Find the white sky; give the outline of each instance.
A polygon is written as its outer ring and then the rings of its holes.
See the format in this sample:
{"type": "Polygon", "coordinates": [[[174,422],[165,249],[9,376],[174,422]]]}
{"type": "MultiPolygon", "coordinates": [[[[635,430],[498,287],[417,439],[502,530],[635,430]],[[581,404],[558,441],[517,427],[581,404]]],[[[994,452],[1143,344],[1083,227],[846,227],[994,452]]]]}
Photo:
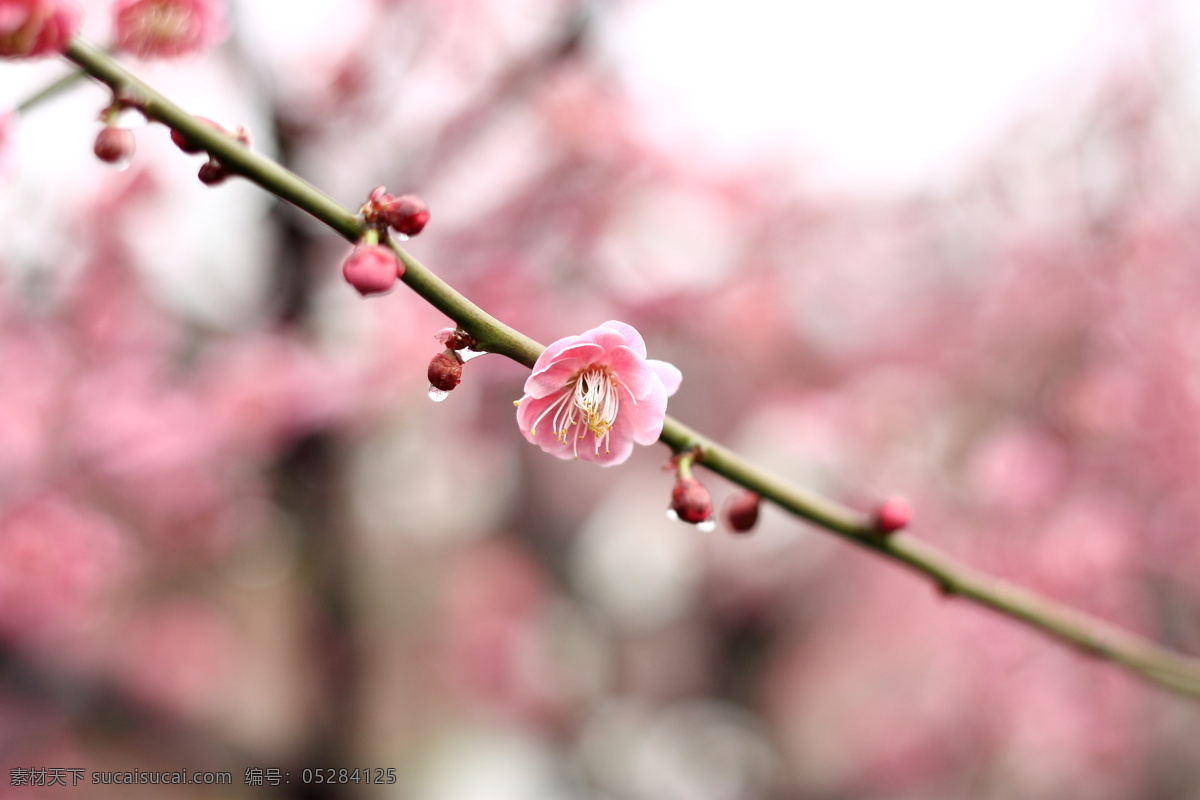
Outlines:
{"type": "Polygon", "coordinates": [[[781,146],[798,154],[824,178],[837,184],[901,187],[938,173],[987,140],[1042,88],[1055,87],[1097,54],[1123,45],[1133,16],[1150,4],[1128,0],[724,0],[630,0],[606,32],[606,45],[652,113],[703,129],[720,150],[730,155],[781,146]]]}

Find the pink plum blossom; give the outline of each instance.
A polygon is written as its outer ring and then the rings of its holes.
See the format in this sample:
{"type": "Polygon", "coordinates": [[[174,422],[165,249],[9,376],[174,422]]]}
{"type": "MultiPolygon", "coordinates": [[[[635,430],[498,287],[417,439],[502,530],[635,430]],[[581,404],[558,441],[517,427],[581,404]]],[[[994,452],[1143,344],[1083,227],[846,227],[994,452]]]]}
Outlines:
{"type": "Polygon", "coordinates": [[[30,58],[61,52],[78,29],[81,19],[80,8],[73,3],[63,0],[0,0],[0,58],[30,58]]]}
{"type": "Polygon", "coordinates": [[[227,35],[224,5],[220,0],[118,0],[113,4],[114,34],[117,49],[142,57],[174,57],[201,51],[218,43],[227,35]]]}
{"type": "Polygon", "coordinates": [[[578,336],[568,336],[553,343],[540,355],[525,385],[525,396],[517,402],[517,420],[524,438],[557,458],[580,458],[606,466],[621,464],[630,456],[634,443],[649,445],[657,440],[662,430],[668,397],[677,391],[683,375],[670,363],[646,358],[646,345],[637,330],[623,322],[609,321],[578,336]]]}

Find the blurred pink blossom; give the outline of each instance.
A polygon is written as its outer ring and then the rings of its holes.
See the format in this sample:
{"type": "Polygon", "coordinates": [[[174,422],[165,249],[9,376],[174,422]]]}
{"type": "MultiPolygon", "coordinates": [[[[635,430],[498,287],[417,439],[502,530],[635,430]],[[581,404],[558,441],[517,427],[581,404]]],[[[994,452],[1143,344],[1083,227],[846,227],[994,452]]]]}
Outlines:
{"type": "Polygon", "coordinates": [[[447,687],[467,703],[502,715],[533,721],[553,716],[556,690],[553,665],[547,660],[542,624],[551,596],[545,577],[536,564],[520,548],[503,541],[488,540],[468,546],[456,554],[447,573],[442,601],[444,620],[438,650],[447,687]]]}
{"type": "Polygon", "coordinates": [[[175,57],[204,50],[220,42],[228,34],[223,3],[218,0],[118,0],[113,5],[115,46],[120,50],[144,57],[175,57]]]}
{"type": "Polygon", "coordinates": [[[1013,424],[1000,429],[987,436],[973,453],[968,468],[969,474],[979,493],[989,502],[1001,508],[1019,512],[1035,511],[1058,499],[1069,475],[1068,459],[1061,446],[1048,434],[1030,426],[1013,424]]]}
{"type": "Polygon", "coordinates": [[[109,519],[57,495],[47,494],[16,503],[0,513],[0,633],[19,638],[44,635],[75,628],[96,614],[100,600],[123,580],[128,571],[130,553],[124,536],[109,519]]]}
{"type": "Polygon", "coordinates": [[[81,17],[80,8],[73,3],[62,0],[0,0],[0,58],[31,58],[55,53],[64,50],[68,42],[78,29],[81,17]]]}
{"type": "Polygon", "coordinates": [[[630,456],[634,443],[649,445],[656,441],[662,430],[668,397],[677,391],[683,375],[671,364],[646,358],[645,342],[635,328],[619,321],[609,321],[578,336],[568,336],[553,343],[539,357],[525,385],[525,395],[518,403],[517,421],[525,438],[558,458],[581,458],[606,466],[621,464],[630,456]]]}
{"type": "Polygon", "coordinates": [[[121,638],[127,644],[116,653],[118,675],[134,694],[144,701],[167,710],[196,715],[212,710],[235,653],[233,632],[226,617],[215,607],[197,599],[180,599],[164,604],[154,604],[131,619],[123,630],[121,638]]]}

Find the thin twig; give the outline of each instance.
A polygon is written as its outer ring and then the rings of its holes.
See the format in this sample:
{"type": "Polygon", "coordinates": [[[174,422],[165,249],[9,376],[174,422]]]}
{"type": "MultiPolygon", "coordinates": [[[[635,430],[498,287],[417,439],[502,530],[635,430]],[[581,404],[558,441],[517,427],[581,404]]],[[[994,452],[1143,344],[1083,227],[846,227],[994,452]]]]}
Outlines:
{"type": "MultiPolygon", "coordinates": [[[[677,453],[699,446],[702,466],[754,492],[790,512],[875,553],[898,562],[929,578],[945,595],[971,600],[1093,655],[1107,659],[1154,683],[1185,695],[1200,698],[1200,660],[1163,647],[1082,612],[966,566],[936,548],[907,535],[881,536],[866,515],[792,484],[750,462],[668,416],[660,440],[677,453]]],[[[66,52],[67,58],[142,110],[147,117],[167,125],[204,148],[227,169],[242,176],[321,221],[352,243],[362,234],[362,224],[355,214],[289,171],[193,117],[128,72],[101,49],[76,38],[66,52]]],[[[391,245],[405,266],[404,283],[476,338],[478,349],[502,354],[530,368],[545,347],[486,313],[443,281],[393,241],[391,245]]]]}
{"type": "Polygon", "coordinates": [[[18,113],[23,113],[60,94],[79,83],[88,75],[85,71],[77,70],[69,73],[49,84],[35,94],[28,97],[16,106],[14,110],[18,113]]]}

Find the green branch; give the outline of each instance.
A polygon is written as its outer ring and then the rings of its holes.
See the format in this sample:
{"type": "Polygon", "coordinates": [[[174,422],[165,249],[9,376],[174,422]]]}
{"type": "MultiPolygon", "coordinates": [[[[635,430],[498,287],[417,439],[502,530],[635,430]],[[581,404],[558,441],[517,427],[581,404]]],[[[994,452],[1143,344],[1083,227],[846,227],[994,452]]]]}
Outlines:
{"type": "MultiPolygon", "coordinates": [[[[867,516],[792,484],[751,463],[668,416],[660,439],[677,454],[698,447],[700,464],[799,517],[871,551],[903,564],[932,581],[944,594],[973,601],[1085,651],[1121,665],[1139,676],[1183,694],[1200,698],[1200,659],[1184,656],[1076,610],[963,565],[945,553],[908,535],[881,536],[867,516]]],[[[116,95],[137,106],[149,118],[163,123],[205,149],[229,171],[242,176],[321,221],[350,242],[356,242],[363,231],[358,216],[283,167],[192,116],[136,78],[100,49],[76,38],[65,55],[94,78],[108,85],[116,95]]],[[[544,346],[487,314],[392,241],[391,245],[406,268],[402,281],[476,339],[478,349],[501,354],[531,368],[544,346]]]]}

